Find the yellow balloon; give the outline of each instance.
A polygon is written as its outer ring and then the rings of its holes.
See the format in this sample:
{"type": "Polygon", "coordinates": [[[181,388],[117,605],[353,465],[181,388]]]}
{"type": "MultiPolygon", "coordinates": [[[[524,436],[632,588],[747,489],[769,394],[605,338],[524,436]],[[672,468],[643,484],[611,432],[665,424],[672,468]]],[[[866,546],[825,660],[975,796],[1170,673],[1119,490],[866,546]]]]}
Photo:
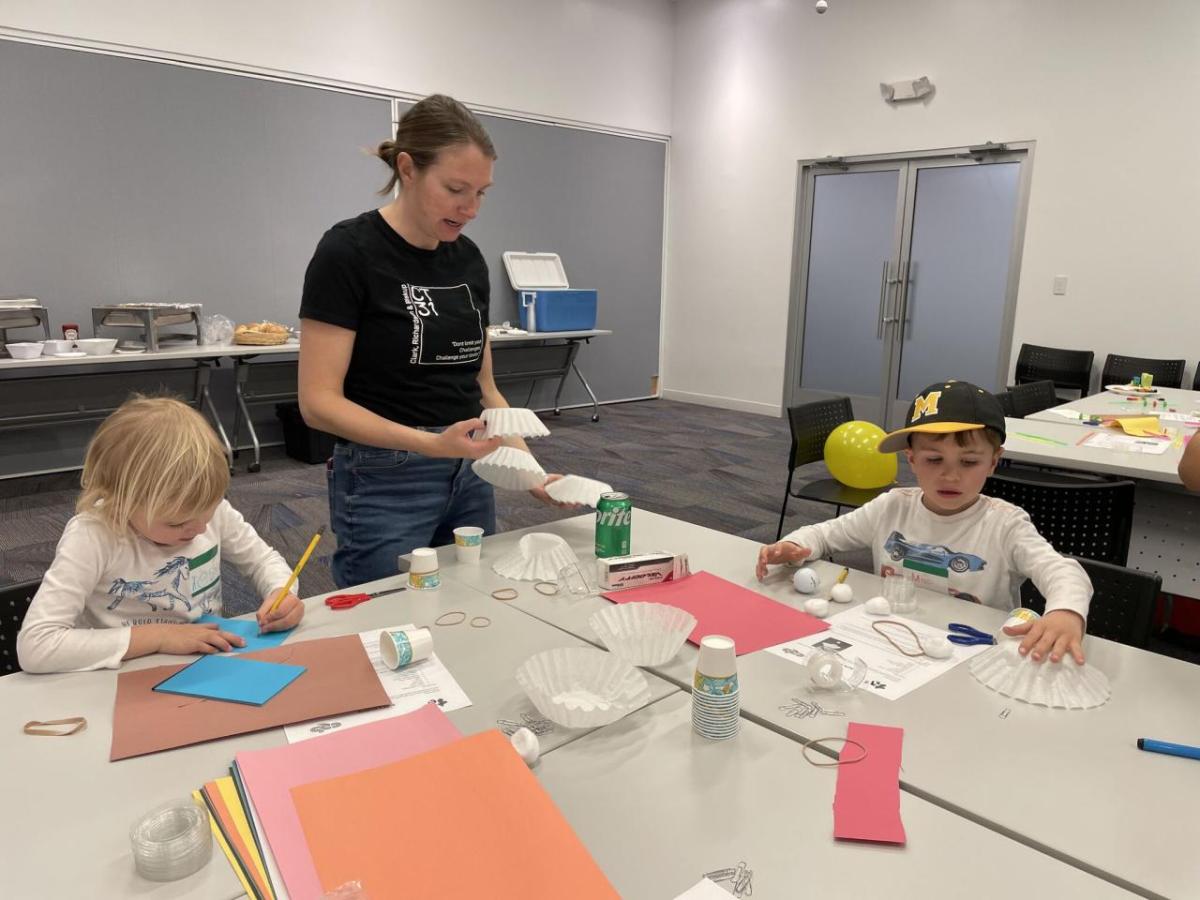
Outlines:
{"type": "Polygon", "coordinates": [[[880,453],[877,448],[886,433],[874,423],[859,421],[850,421],[838,426],[827,438],[824,448],[824,458],[827,466],[835,479],[850,487],[865,489],[881,488],[893,483],[897,478],[898,464],[895,453],[880,453]]]}

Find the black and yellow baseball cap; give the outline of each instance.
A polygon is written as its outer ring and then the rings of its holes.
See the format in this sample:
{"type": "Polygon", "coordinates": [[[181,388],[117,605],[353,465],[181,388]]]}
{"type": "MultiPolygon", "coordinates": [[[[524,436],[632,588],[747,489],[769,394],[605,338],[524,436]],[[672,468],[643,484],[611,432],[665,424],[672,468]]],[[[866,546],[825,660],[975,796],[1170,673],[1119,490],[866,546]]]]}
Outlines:
{"type": "Polygon", "coordinates": [[[952,380],[933,384],[921,391],[910,406],[906,418],[907,426],[887,434],[878,447],[880,452],[888,453],[903,450],[908,446],[908,435],[915,432],[942,434],[988,428],[997,432],[1003,440],[1006,435],[1004,414],[999,402],[993,394],[971,383],[952,380]]]}

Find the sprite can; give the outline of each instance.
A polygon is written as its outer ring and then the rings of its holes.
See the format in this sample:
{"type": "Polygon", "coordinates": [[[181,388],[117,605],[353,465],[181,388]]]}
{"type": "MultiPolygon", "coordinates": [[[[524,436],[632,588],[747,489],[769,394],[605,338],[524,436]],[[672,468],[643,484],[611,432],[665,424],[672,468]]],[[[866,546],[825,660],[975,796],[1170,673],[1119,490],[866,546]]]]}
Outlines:
{"type": "Polygon", "coordinates": [[[599,558],[629,555],[631,551],[631,530],[632,504],[627,494],[619,492],[602,493],[596,509],[595,555],[599,558]]]}

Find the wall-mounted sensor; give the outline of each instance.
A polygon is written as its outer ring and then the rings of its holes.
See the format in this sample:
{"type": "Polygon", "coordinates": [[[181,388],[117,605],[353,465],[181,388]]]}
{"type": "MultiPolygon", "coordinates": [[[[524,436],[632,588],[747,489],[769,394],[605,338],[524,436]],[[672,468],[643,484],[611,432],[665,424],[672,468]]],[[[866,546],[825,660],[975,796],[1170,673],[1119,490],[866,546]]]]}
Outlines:
{"type": "Polygon", "coordinates": [[[818,0],[815,4],[815,9],[818,14],[824,14],[828,10],[829,6],[827,0],[818,0]]]}

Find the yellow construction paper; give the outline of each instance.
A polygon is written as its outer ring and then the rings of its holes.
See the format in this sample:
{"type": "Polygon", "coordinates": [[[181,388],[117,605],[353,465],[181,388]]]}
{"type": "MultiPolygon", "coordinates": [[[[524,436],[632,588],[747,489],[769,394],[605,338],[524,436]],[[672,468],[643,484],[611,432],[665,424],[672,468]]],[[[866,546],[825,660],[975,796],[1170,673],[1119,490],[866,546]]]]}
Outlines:
{"type": "Polygon", "coordinates": [[[1142,416],[1138,417],[1117,417],[1111,420],[1107,424],[1121,427],[1126,434],[1137,437],[1163,437],[1167,436],[1156,416],[1142,416]]]}
{"type": "MultiPolygon", "coordinates": [[[[211,812],[208,812],[210,825],[215,840],[220,848],[227,858],[235,875],[241,884],[245,893],[249,897],[254,895],[249,881],[243,872],[211,812]]],[[[198,789],[191,793],[195,801],[207,811],[207,807],[198,789]]]]}
{"type": "Polygon", "coordinates": [[[272,900],[270,881],[267,877],[264,864],[253,837],[246,813],[232,777],[226,776],[215,780],[216,785],[249,854],[259,876],[258,881],[265,886],[272,900]]]}

